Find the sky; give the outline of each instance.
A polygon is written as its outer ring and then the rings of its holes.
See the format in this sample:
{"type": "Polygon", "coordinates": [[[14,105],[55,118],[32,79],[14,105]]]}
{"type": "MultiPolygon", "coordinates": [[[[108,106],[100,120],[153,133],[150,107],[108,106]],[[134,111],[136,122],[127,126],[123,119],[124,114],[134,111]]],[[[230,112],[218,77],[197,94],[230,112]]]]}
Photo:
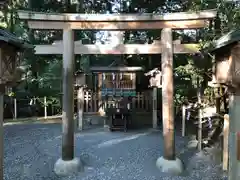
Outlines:
{"type": "MultiPolygon", "coordinates": [[[[120,43],[120,39],[117,37],[120,37],[120,33],[122,32],[118,31],[120,32],[116,31],[98,31],[100,32],[96,33],[96,42],[95,44],[99,45],[103,43],[106,44],[108,44],[114,46],[119,43],[120,43]]],[[[121,6],[120,5],[119,0],[115,0],[113,1],[112,2],[112,12],[115,13],[119,13],[120,11],[121,6]]],[[[108,14],[111,12],[106,12],[106,14],[108,14]]]]}

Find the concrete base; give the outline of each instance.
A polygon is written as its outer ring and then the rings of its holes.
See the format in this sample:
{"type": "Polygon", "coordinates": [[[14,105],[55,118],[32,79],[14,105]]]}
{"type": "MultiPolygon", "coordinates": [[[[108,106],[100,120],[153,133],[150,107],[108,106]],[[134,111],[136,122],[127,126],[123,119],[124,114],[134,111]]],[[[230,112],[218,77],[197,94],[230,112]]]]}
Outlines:
{"type": "Polygon", "coordinates": [[[71,175],[75,173],[79,172],[83,170],[83,165],[79,158],[74,158],[74,159],[69,161],[65,161],[61,159],[58,159],[54,166],[54,172],[58,175],[62,176],[71,175]]]}
{"type": "Polygon", "coordinates": [[[162,157],[161,157],[157,159],[156,165],[159,170],[161,170],[161,172],[168,173],[174,175],[178,175],[182,173],[183,171],[183,164],[180,159],[176,158],[176,160],[167,160],[162,157]]]}

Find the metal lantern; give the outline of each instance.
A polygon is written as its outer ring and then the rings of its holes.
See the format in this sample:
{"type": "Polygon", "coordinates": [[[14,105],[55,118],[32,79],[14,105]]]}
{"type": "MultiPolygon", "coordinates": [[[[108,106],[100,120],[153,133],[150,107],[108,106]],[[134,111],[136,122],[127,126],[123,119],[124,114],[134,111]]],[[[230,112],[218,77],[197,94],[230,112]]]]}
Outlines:
{"type": "Polygon", "coordinates": [[[34,47],[30,45],[25,43],[24,41],[20,40],[12,34],[7,31],[0,29],[0,80],[0,84],[7,86],[11,86],[15,83],[20,81],[23,73],[23,69],[20,66],[20,61],[22,57],[22,52],[26,49],[32,48],[34,47]]]}

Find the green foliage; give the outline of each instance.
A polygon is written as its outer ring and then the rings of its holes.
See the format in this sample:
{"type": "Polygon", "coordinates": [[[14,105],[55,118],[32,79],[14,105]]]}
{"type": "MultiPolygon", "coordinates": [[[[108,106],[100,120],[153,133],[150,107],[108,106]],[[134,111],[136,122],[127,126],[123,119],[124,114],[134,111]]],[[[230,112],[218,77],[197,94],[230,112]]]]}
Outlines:
{"type": "MultiPolygon", "coordinates": [[[[202,54],[199,56],[191,56],[187,55],[179,56],[175,56],[174,61],[174,72],[177,76],[175,78],[175,102],[180,104],[186,97],[190,98],[196,96],[197,80],[199,80],[207,96],[210,96],[210,91],[206,84],[211,74],[212,59],[208,51],[212,44],[213,40],[230,30],[235,29],[240,27],[240,7],[238,3],[230,3],[223,0],[173,0],[169,1],[149,0],[124,0],[118,2],[122,5],[115,10],[115,12],[134,13],[147,13],[160,14],[170,12],[189,11],[193,11],[209,9],[216,9],[218,12],[219,21],[210,26],[192,33],[188,33],[181,31],[174,31],[174,37],[180,37],[185,41],[189,42],[194,40],[200,43],[202,54]]],[[[59,31],[51,31],[45,32],[43,31],[31,33],[25,23],[18,20],[16,10],[20,8],[23,9],[31,9],[35,11],[52,12],[61,12],[66,11],[70,12],[91,13],[103,13],[112,12],[113,1],[107,0],[90,1],[88,0],[78,0],[71,4],[69,0],[60,1],[50,0],[37,0],[39,1],[28,0],[27,4],[25,0],[14,0],[1,10],[0,15],[0,26],[9,29],[22,39],[28,40],[34,44],[49,44],[56,40],[62,40],[62,33],[59,31]]],[[[35,56],[33,51],[26,53],[22,63],[26,68],[26,80],[20,88],[28,90],[30,94],[37,97],[48,96],[54,96],[61,93],[62,63],[62,56],[35,56]]],[[[112,63],[116,56],[82,55],[83,56],[76,56],[76,70],[83,68],[85,72],[89,72],[90,65],[107,65],[112,63]]],[[[160,32],[156,30],[150,31],[133,31],[125,32],[125,43],[144,43],[151,42],[156,39],[160,39],[160,32]]],[[[160,67],[160,55],[151,55],[152,63],[148,62],[149,56],[140,56],[134,55],[132,56],[123,56],[125,61],[130,65],[141,65],[148,68],[160,67]]],[[[96,41],[95,35],[97,31],[76,31],[75,36],[75,40],[84,40],[92,42],[96,41]]],[[[57,104],[60,102],[53,98],[47,101],[57,104]]]]}

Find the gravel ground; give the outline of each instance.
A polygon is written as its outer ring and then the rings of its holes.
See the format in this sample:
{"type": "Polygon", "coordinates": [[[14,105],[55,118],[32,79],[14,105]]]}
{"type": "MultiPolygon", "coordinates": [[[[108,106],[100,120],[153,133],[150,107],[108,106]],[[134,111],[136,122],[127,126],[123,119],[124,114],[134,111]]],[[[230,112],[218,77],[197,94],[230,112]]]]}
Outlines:
{"type": "Polygon", "coordinates": [[[176,149],[185,166],[185,172],[180,176],[175,177],[162,173],[157,169],[155,164],[158,157],[162,156],[163,150],[163,139],[160,131],[142,130],[124,133],[122,132],[107,132],[100,128],[91,129],[81,133],[76,133],[76,137],[75,152],[76,156],[80,157],[84,164],[84,171],[75,175],[67,177],[59,177],[54,174],[53,169],[54,164],[61,154],[61,126],[58,124],[32,124],[30,125],[13,125],[4,127],[4,151],[4,180],[94,180],[194,180],[223,180],[227,178],[221,172],[221,165],[217,165],[211,160],[211,156],[202,152],[197,154],[194,149],[187,148],[188,140],[177,136],[176,141],[176,149]]]}

